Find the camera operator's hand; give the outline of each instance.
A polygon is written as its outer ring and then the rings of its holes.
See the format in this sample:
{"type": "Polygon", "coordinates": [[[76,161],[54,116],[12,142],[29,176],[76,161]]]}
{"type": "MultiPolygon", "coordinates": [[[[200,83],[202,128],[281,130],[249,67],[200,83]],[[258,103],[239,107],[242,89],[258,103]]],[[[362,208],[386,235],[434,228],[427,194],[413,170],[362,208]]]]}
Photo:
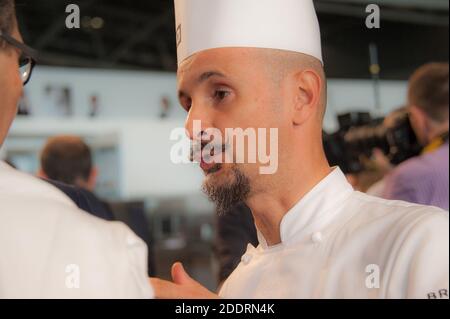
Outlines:
{"type": "Polygon", "coordinates": [[[150,279],[151,284],[155,292],[155,298],[160,299],[218,299],[219,296],[211,292],[189,276],[184,269],[183,265],[180,263],[175,263],[172,267],[172,278],[173,282],[171,282],[155,278],[150,279]]]}
{"type": "Polygon", "coordinates": [[[376,167],[381,173],[386,174],[390,172],[394,167],[390,162],[389,158],[384,154],[382,150],[375,148],[373,151],[372,156],[372,160],[376,167]]]}

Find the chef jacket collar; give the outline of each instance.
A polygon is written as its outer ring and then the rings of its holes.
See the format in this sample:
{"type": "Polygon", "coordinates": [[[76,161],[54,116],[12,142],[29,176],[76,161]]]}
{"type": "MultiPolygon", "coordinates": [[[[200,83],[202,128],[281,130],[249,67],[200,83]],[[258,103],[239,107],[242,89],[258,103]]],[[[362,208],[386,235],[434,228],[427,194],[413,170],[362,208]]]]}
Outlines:
{"type": "Polygon", "coordinates": [[[340,168],[336,167],[333,171],[297,202],[286,214],[282,219],[280,228],[281,244],[279,245],[268,247],[267,243],[262,234],[258,231],[258,240],[262,249],[276,249],[280,246],[288,245],[294,242],[298,242],[308,237],[321,237],[320,230],[332,221],[338,212],[343,204],[354,191],[340,168]]]}

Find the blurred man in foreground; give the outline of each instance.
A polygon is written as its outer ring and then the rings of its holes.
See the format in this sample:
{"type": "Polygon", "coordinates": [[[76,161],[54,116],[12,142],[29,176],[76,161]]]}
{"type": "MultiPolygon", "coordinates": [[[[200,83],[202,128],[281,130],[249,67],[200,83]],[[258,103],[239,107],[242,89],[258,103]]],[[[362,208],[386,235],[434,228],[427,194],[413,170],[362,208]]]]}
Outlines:
{"type": "MultiPolygon", "coordinates": [[[[0,298],[152,298],[153,292],[146,277],[146,248],[144,243],[123,224],[103,221],[81,211],[62,193],[47,183],[26,174],[21,173],[0,161],[0,250],[2,254],[0,261],[0,298]]],[[[16,113],[23,86],[29,81],[34,62],[33,51],[23,44],[16,20],[13,0],[0,0],[0,146],[2,145],[16,113]]]]}
{"type": "MultiPolygon", "coordinates": [[[[178,55],[178,84],[180,103],[187,113],[186,129],[194,142],[201,141],[205,150],[212,141],[208,140],[209,131],[219,131],[226,137],[220,152],[212,154],[215,161],[211,163],[209,153],[201,154],[201,167],[205,173],[204,189],[222,213],[241,200],[251,209],[258,232],[259,246],[249,246],[239,265],[222,286],[219,297],[231,298],[448,298],[449,248],[449,222],[447,213],[436,208],[383,200],[354,191],[339,168],[331,168],[325,157],[322,140],[322,125],[326,104],[326,81],[322,63],[319,27],[312,0],[283,0],[282,6],[278,0],[175,0],[178,55]],[[269,151],[278,152],[278,169],[272,174],[262,174],[260,169],[266,162],[223,162],[221,157],[229,153],[231,141],[224,132],[228,128],[254,129],[276,127],[278,147],[269,151]],[[201,132],[195,132],[196,121],[201,121],[201,132]]],[[[156,296],[162,298],[218,298],[187,275],[179,262],[172,267],[173,282],[153,279],[156,296]]],[[[265,143],[259,143],[257,148],[267,150],[265,143]]],[[[235,151],[232,158],[243,156],[235,151]]]]}

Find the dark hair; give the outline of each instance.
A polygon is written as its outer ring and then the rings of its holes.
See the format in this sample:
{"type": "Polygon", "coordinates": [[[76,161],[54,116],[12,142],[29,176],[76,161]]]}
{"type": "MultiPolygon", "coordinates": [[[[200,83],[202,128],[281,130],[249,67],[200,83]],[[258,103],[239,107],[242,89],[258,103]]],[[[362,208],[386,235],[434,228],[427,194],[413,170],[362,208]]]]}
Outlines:
{"type": "Polygon", "coordinates": [[[429,63],[419,68],[411,77],[409,87],[409,99],[410,103],[422,109],[428,117],[437,122],[440,123],[447,121],[449,116],[449,63],[429,63]]]}
{"type": "Polygon", "coordinates": [[[15,22],[15,11],[14,0],[0,0],[0,30],[5,31],[3,32],[9,33],[11,32],[14,26],[15,22]]]}
{"type": "Polygon", "coordinates": [[[72,185],[74,185],[79,178],[84,181],[88,181],[92,168],[92,157],[90,148],[81,138],[74,136],[58,136],[48,140],[41,154],[41,168],[48,178],[57,181],[72,185]]]}

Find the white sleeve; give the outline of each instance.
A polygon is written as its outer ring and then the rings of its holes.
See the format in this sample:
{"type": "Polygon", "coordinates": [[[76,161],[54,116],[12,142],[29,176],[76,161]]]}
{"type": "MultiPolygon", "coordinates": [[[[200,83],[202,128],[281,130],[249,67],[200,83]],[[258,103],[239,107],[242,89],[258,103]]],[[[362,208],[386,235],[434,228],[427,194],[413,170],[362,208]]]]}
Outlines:
{"type": "Polygon", "coordinates": [[[56,234],[49,250],[50,254],[44,272],[45,278],[42,289],[42,297],[51,298],[124,299],[142,299],[153,298],[154,294],[147,273],[147,248],[144,242],[124,224],[120,222],[109,222],[98,219],[85,213],[75,215],[65,214],[63,218],[58,225],[56,234]],[[76,284],[71,283],[72,278],[76,284]]]}
{"type": "Polygon", "coordinates": [[[126,294],[131,298],[139,298],[150,299],[154,298],[154,293],[147,275],[147,256],[148,252],[146,244],[126,226],[126,245],[125,249],[126,253],[126,257],[129,265],[128,270],[129,282],[124,282],[124,286],[130,291],[126,294]]]}
{"type": "Polygon", "coordinates": [[[442,211],[426,214],[420,218],[412,225],[406,229],[405,236],[401,236],[401,243],[392,269],[390,283],[392,288],[387,297],[398,298],[427,299],[449,299],[449,220],[447,212],[442,211]]]}

